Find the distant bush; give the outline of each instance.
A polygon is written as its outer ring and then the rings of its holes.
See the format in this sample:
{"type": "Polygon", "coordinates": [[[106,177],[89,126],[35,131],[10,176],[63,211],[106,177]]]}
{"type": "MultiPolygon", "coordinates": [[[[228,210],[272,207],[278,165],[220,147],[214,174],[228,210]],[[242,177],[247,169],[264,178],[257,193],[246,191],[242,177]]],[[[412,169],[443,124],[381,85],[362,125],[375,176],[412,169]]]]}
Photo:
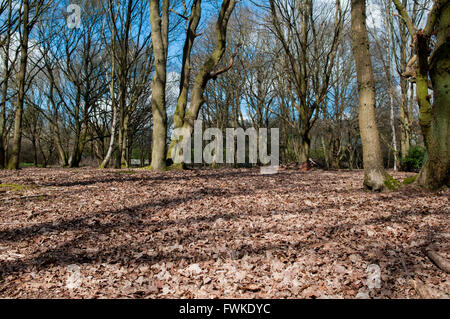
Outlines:
{"type": "Polygon", "coordinates": [[[24,163],[24,162],[19,165],[22,167],[33,167],[36,165],[33,163],[24,163]]]}
{"type": "Polygon", "coordinates": [[[404,171],[414,172],[418,172],[421,168],[424,162],[425,154],[426,153],[424,149],[420,146],[414,146],[409,149],[409,150],[406,156],[402,158],[401,165],[401,169],[404,171]]]}
{"type": "Polygon", "coordinates": [[[310,157],[315,160],[318,161],[324,161],[325,159],[324,152],[322,148],[318,148],[320,149],[312,149],[310,152],[310,157]]]}

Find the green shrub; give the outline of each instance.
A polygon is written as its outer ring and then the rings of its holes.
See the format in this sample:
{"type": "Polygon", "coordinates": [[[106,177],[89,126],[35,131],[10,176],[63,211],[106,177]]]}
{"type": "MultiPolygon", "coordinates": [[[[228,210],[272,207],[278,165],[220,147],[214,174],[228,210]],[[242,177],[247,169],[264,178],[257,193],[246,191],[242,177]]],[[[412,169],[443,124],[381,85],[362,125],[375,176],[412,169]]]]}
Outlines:
{"type": "Polygon", "coordinates": [[[35,167],[34,163],[21,163],[20,166],[23,167],[35,167]]]}
{"type": "Polygon", "coordinates": [[[386,174],[386,179],[384,183],[386,187],[390,190],[394,190],[400,187],[401,185],[401,183],[390,175],[391,174],[386,174]]]}
{"type": "Polygon", "coordinates": [[[322,161],[326,160],[325,159],[324,153],[323,149],[319,148],[320,149],[312,149],[310,152],[310,157],[315,160],[322,161]]]}
{"type": "Polygon", "coordinates": [[[401,169],[404,171],[415,172],[419,172],[424,162],[425,154],[425,150],[420,146],[414,146],[409,149],[409,150],[406,156],[402,158],[401,165],[401,169]]]}

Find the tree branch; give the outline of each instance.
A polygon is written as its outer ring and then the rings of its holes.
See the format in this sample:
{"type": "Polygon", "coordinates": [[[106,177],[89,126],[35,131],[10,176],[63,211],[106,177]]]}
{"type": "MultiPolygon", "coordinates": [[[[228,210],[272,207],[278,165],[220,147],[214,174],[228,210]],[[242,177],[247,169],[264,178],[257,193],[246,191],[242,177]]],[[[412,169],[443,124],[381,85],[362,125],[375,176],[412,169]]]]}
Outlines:
{"type": "Polygon", "coordinates": [[[229,63],[227,66],[215,72],[210,73],[209,78],[215,80],[216,80],[218,76],[228,71],[233,67],[235,58],[236,57],[238,53],[238,49],[242,46],[242,44],[238,44],[238,45],[235,52],[233,53],[229,63]]]}

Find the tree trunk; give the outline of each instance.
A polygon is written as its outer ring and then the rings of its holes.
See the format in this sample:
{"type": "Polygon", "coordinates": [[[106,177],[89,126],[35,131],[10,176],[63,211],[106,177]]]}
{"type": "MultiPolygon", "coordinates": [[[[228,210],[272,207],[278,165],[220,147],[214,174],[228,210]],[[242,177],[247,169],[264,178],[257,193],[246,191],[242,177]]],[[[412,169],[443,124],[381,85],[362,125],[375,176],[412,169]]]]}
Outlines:
{"type": "Polygon", "coordinates": [[[192,4],[191,10],[191,14],[189,18],[189,22],[186,34],[186,37],[183,50],[183,60],[181,76],[180,83],[180,89],[179,96],[177,100],[177,105],[176,110],[174,116],[174,127],[179,128],[183,126],[184,117],[188,99],[189,86],[191,69],[191,53],[196,35],[197,30],[201,17],[201,0],[194,0],[192,4]]]}
{"type": "Polygon", "coordinates": [[[3,86],[4,84],[2,95],[1,109],[0,120],[0,169],[1,169],[5,168],[6,164],[6,151],[5,147],[6,141],[6,101],[7,93],[8,81],[8,77],[5,76],[4,82],[3,86]]]}
{"type": "Polygon", "coordinates": [[[364,186],[373,191],[380,191],[385,189],[386,171],[385,173],[381,154],[378,129],[376,125],[375,110],[375,91],[373,71],[370,57],[369,42],[366,25],[366,4],[365,0],[352,0],[351,4],[352,36],[352,48],[356,66],[359,98],[359,119],[360,131],[363,149],[364,176],[364,186]]]}
{"type": "Polygon", "coordinates": [[[72,154],[69,161],[69,167],[72,168],[79,167],[81,162],[85,144],[86,144],[87,128],[87,123],[84,123],[77,131],[76,137],[74,145],[72,154]]]}
{"type": "Polygon", "coordinates": [[[391,16],[391,5],[389,1],[387,4],[387,12],[385,16],[385,27],[388,32],[388,41],[386,59],[386,65],[387,71],[386,73],[388,85],[388,90],[390,102],[390,122],[392,138],[393,152],[394,160],[393,167],[394,171],[397,171],[398,163],[398,152],[396,134],[395,122],[394,101],[394,89],[392,83],[392,79],[391,75],[392,71],[391,52],[392,43],[392,33],[390,20],[391,16]]]}
{"type": "Polygon", "coordinates": [[[408,84],[405,79],[401,79],[401,84],[400,82],[401,90],[401,103],[400,112],[401,134],[401,145],[400,147],[401,157],[405,157],[409,150],[411,142],[410,141],[410,131],[411,127],[409,119],[409,115],[408,108],[409,110],[408,91],[408,84]]]}
{"type": "MultiPolygon", "coordinates": [[[[401,145],[400,147],[401,157],[405,157],[409,150],[411,142],[410,140],[411,132],[411,125],[409,108],[408,93],[408,81],[404,78],[400,76],[401,97],[400,118],[401,130],[400,128],[401,138],[401,145]]],[[[400,26],[400,69],[402,74],[406,71],[407,63],[406,55],[407,43],[407,32],[406,28],[403,23],[400,26]]]]}
{"type": "Polygon", "coordinates": [[[449,35],[450,25],[450,0],[436,0],[428,15],[427,21],[424,29],[417,30],[406,9],[399,0],[393,0],[397,10],[407,25],[410,34],[414,41],[414,48],[416,55],[416,94],[419,107],[419,121],[428,155],[428,158],[416,181],[419,185],[429,189],[437,189],[450,183],[450,133],[449,129],[450,123],[450,91],[449,87],[450,79],[450,39],[449,35]],[[436,37],[436,42],[430,59],[430,39],[434,33],[436,37]],[[429,85],[430,77],[433,91],[433,106],[430,102],[429,85]]]}
{"type": "Polygon", "coordinates": [[[67,166],[68,164],[67,157],[65,152],[62,146],[57,120],[56,118],[53,122],[53,131],[55,143],[56,145],[59,158],[60,166],[63,167],[67,166]]]}
{"type": "MultiPolygon", "coordinates": [[[[117,121],[117,106],[115,94],[115,64],[116,66],[115,60],[116,38],[115,28],[113,26],[112,30],[111,43],[112,48],[111,53],[111,70],[110,91],[112,107],[112,112],[111,135],[107,153],[105,157],[100,166],[101,169],[108,167],[109,163],[111,159],[114,147],[116,131],[117,121]]],[[[113,13],[111,17],[114,17],[113,13]]],[[[112,21],[115,23],[115,20],[112,21]]]]}
{"type": "Polygon", "coordinates": [[[28,58],[28,41],[30,29],[29,22],[29,4],[28,0],[25,0],[23,6],[22,22],[21,23],[23,28],[22,37],[20,45],[21,47],[20,70],[17,76],[18,88],[16,106],[14,125],[14,135],[11,156],[8,165],[8,169],[19,169],[22,135],[23,110],[25,95],[25,85],[27,68],[28,58]]]}
{"type": "Polygon", "coordinates": [[[38,150],[37,146],[36,137],[34,136],[30,139],[32,140],[33,152],[33,163],[35,167],[38,167],[38,150]]]}
{"type": "Polygon", "coordinates": [[[151,84],[152,88],[152,98],[153,134],[152,157],[151,166],[153,170],[163,170],[166,166],[165,158],[166,152],[167,124],[166,103],[166,91],[167,69],[168,30],[169,0],[163,0],[162,8],[160,14],[160,1],[156,0],[149,0],[150,4],[150,16],[152,40],[155,59],[155,74],[151,84]]]}
{"type": "Polygon", "coordinates": [[[120,144],[121,146],[121,150],[120,155],[121,153],[120,163],[120,167],[123,168],[128,168],[128,161],[127,157],[128,149],[128,131],[129,117],[127,113],[124,118],[123,125],[122,140],[120,144]]]}
{"type": "Polygon", "coordinates": [[[428,155],[428,159],[421,171],[416,182],[428,189],[437,189],[444,185],[450,186],[450,81],[450,39],[449,35],[450,25],[450,3],[448,0],[446,6],[441,8],[440,16],[437,20],[436,31],[436,45],[431,58],[430,65],[430,74],[433,90],[433,103],[430,114],[426,114],[425,123],[429,123],[428,134],[423,136],[425,137],[428,155]]]}
{"type": "Polygon", "coordinates": [[[307,162],[309,158],[311,141],[310,134],[309,132],[305,133],[302,133],[302,139],[300,153],[300,157],[299,159],[300,163],[303,163],[307,162]]]}
{"type": "MultiPolygon", "coordinates": [[[[64,167],[68,165],[68,162],[66,154],[63,147],[62,146],[59,128],[58,121],[58,107],[55,102],[53,98],[54,86],[54,79],[52,74],[50,73],[51,74],[50,79],[50,90],[49,97],[53,110],[52,129],[57,150],[59,158],[60,166],[64,167]]],[[[52,70],[48,71],[52,73],[52,70]]]]}
{"type": "Polygon", "coordinates": [[[325,166],[326,164],[327,169],[331,168],[330,167],[330,163],[329,158],[328,151],[326,147],[325,140],[323,135],[321,135],[321,141],[322,147],[324,154],[325,166]]]}
{"type": "MultiPolygon", "coordinates": [[[[3,68],[4,73],[3,76],[3,82],[1,102],[0,109],[0,169],[6,168],[6,150],[5,145],[7,142],[6,134],[7,129],[6,124],[6,102],[8,90],[9,80],[10,75],[9,64],[9,56],[10,46],[11,34],[8,30],[5,41],[4,45],[5,57],[4,55],[3,68]]],[[[12,4],[12,0],[8,0],[8,26],[11,27],[12,4]]]]}
{"type": "MultiPolygon", "coordinates": [[[[185,110],[186,105],[183,105],[183,100],[177,105],[178,119],[175,128],[185,127],[191,135],[194,129],[194,122],[198,117],[201,108],[205,101],[204,94],[208,81],[216,78],[221,74],[228,71],[233,66],[233,58],[228,66],[218,71],[214,72],[215,69],[219,64],[225,52],[226,48],[227,28],[229,19],[233,11],[236,4],[236,0],[223,0],[216,26],[216,48],[203,64],[196,77],[192,91],[192,98],[189,108],[185,110]],[[181,113],[184,117],[182,122],[179,120],[181,113]]],[[[171,140],[167,153],[167,158],[171,158],[172,149],[179,140],[171,140]]]]}
{"type": "MultiPolygon", "coordinates": [[[[100,166],[101,169],[108,167],[109,163],[111,159],[114,146],[116,130],[117,120],[117,107],[113,96],[113,104],[112,108],[113,116],[111,127],[111,134],[110,141],[106,155],[100,166]]],[[[114,92],[111,93],[114,95],[114,92]]]]}

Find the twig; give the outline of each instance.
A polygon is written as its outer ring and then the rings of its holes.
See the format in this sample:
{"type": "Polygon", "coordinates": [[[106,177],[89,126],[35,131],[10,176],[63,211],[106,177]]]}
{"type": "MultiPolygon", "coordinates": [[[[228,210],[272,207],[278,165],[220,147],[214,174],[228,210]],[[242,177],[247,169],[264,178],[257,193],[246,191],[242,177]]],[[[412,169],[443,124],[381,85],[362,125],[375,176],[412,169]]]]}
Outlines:
{"type": "Polygon", "coordinates": [[[172,9],[170,9],[168,10],[174,13],[180,17],[186,20],[189,20],[189,18],[184,15],[181,14],[172,9]]]}

